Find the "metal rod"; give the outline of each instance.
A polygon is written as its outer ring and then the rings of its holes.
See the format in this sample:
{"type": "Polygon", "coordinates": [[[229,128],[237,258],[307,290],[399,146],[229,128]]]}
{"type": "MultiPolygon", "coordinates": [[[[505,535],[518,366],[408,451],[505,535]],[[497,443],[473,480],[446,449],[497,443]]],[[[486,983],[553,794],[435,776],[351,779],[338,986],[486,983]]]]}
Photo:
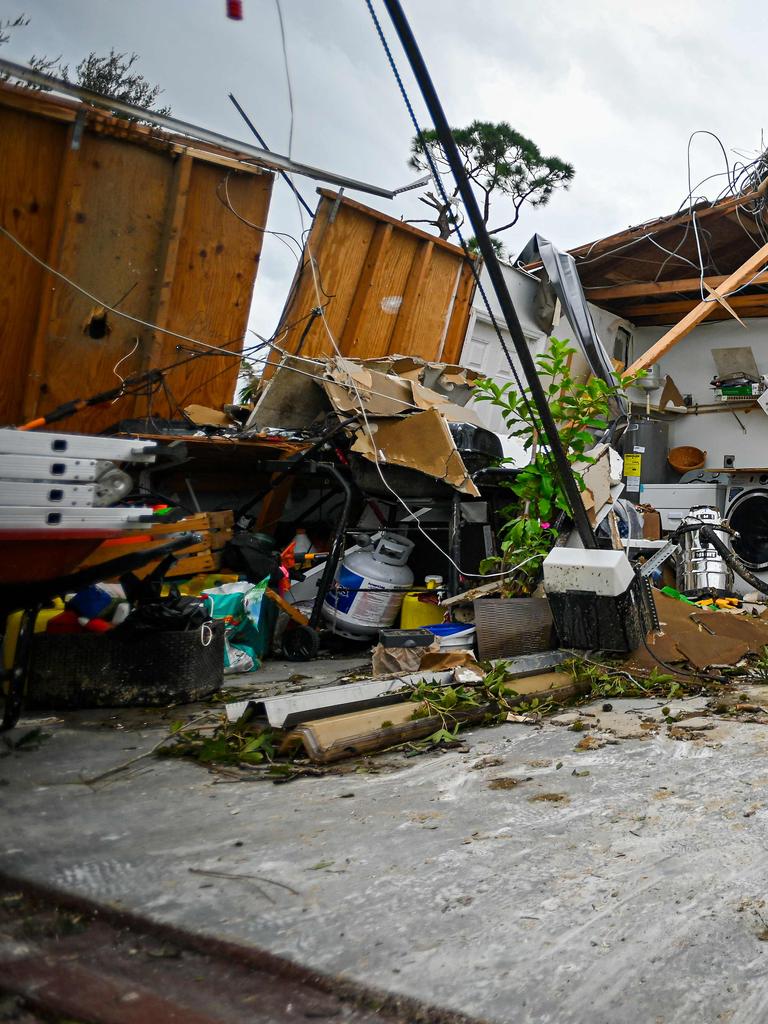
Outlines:
{"type": "Polygon", "coordinates": [[[467,177],[447,120],[427,67],[399,0],[383,0],[394,25],[436,129],[439,140],[452,171],[492,284],[537,409],[568,500],[581,541],[585,548],[597,548],[597,543],[582,500],[580,491],[563,446],[543,388],[530,352],[474,193],[467,177]]]}
{"type": "Polygon", "coordinates": [[[394,191],[386,189],[294,161],[286,157],[187,122],[128,104],[118,99],[100,94],[49,75],[42,74],[24,65],[0,59],[0,72],[21,80],[68,95],[109,111],[117,111],[135,120],[151,124],[235,152],[269,168],[298,174],[342,187],[390,199],[394,198],[394,191]]]}
{"type": "Polygon", "coordinates": [[[320,622],[324,601],[336,572],[339,562],[343,557],[347,525],[353,496],[352,488],[347,480],[333,463],[318,463],[318,468],[326,471],[332,475],[343,491],[344,497],[344,503],[338,518],[336,527],[329,551],[318,586],[318,590],[309,619],[309,625],[316,630],[320,622]]]}
{"type": "MultiPolygon", "coordinates": [[[[229,98],[259,143],[266,152],[271,152],[264,138],[258,131],[232,92],[229,92],[229,98]]],[[[302,196],[294,184],[285,172],[280,169],[279,174],[287,184],[310,217],[314,217],[314,213],[311,208],[302,196]]]]}

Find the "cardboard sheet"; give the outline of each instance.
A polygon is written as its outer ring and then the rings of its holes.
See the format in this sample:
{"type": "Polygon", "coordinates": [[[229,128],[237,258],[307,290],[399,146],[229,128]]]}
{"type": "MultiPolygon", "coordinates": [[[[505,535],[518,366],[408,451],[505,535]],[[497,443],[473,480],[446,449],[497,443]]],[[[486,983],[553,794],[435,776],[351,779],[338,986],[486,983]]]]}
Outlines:
{"type": "Polygon", "coordinates": [[[185,407],[184,412],[189,419],[195,424],[201,426],[231,426],[232,422],[227,414],[220,410],[216,410],[202,405],[193,404],[185,407]]]}
{"type": "Polygon", "coordinates": [[[357,432],[352,450],[375,462],[377,457],[381,462],[413,469],[445,482],[462,492],[479,498],[479,491],[470,478],[465,465],[456,447],[446,421],[437,410],[432,409],[421,413],[416,413],[403,420],[379,420],[371,424],[372,438],[364,427],[357,432]]]}
{"type": "MultiPolygon", "coordinates": [[[[673,665],[687,662],[695,669],[703,670],[718,665],[735,665],[748,653],[759,653],[768,642],[768,622],[752,616],[724,611],[709,612],[653,591],[662,630],[660,635],[649,635],[648,642],[651,651],[661,660],[673,665]],[[692,613],[698,621],[691,619],[692,613]]],[[[642,645],[631,655],[628,663],[648,669],[661,667],[642,645]]]]}

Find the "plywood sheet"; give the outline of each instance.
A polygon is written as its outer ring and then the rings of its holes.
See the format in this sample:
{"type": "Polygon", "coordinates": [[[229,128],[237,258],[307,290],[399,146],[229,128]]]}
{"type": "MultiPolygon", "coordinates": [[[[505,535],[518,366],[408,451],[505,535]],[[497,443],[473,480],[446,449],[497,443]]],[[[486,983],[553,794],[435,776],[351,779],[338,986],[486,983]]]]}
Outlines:
{"type": "MultiPolygon", "coordinates": [[[[79,166],[70,195],[58,269],[89,291],[139,319],[149,320],[158,284],[156,269],[166,209],[166,197],[172,170],[171,162],[164,153],[126,144],[122,140],[85,133],[82,139],[79,166]]],[[[75,397],[85,397],[119,384],[119,376],[126,377],[142,371],[150,332],[123,318],[107,313],[108,334],[94,338],[83,327],[96,304],[74,289],[58,284],[45,337],[45,353],[37,412],[45,412],[75,397]]],[[[104,418],[113,421],[133,414],[133,402],[122,401],[107,411],[101,407],[86,410],[64,425],[83,432],[98,431],[108,425],[104,418]]]]}
{"type": "MultiPolygon", "coordinates": [[[[73,124],[80,105],[0,84],[0,221],[36,255],[100,299],[139,319],[236,352],[241,351],[264,233],[240,221],[220,200],[222,182],[227,179],[232,206],[246,221],[265,226],[274,175],[199,148],[189,150],[180,137],[154,132],[83,108],[83,126],[73,124]]],[[[119,385],[120,378],[167,365],[184,356],[178,340],[108,312],[108,329],[97,337],[83,328],[97,303],[38,266],[9,241],[0,238],[0,422],[20,423],[76,398],[83,398],[119,385]]],[[[97,433],[123,418],[177,414],[177,407],[193,402],[215,408],[232,399],[240,360],[205,354],[168,379],[169,390],[150,397],[145,393],[85,411],[61,423],[61,429],[97,433]]]]}
{"type": "MultiPolygon", "coordinates": [[[[319,300],[309,261],[311,255],[316,264],[320,295],[329,327],[342,354],[362,359],[398,354],[416,355],[428,360],[457,362],[467,329],[474,284],[471,264],[458,247],[378,211],[321,189],[319,206],[308,238],[304,264],[294,281],[281,320],[284,332],[280,342],[282,348],[296,354],[308,315],[319,300]]],[[[301,355],[314,357],[335,355],[334,348],[321,321],[317,320],[301,344],[301,355]]],[[[266,370],[269,377],[274,370],[274,363],[266,370]]]]}
{"type": "MultiPolygon", "coordinates": [[[[220,200],[224,180],[228,177],[228,191],[233,210],[256,226],[266,225],[273,178],[271,174],[238,174],[210,164],[194,161],[169,305],[168,328],[236,352],[241,352],[264,237],[263,233],[241,222],[220,200]]],[[[216,408],[232,400],[240,361],[224,356],[204,356],[168,376],[169,389],[180,405],[196,402],[216,408]]],[[[162,364],[170,364],[176,357],[176,339],[165,337],[162,364]]]]}
{"type": "MultiPolygon", "coordinates": [[[[16,235],[31,251],[45,259],[47,255],[67,125],[52,124],[22,111],[0,107],[0,222],[16,235]]],[[[45,272],[7,239],[0,236],[0,401],[0,419],[6,423],[17,423],[22,417],[22,403],[29,362],[30,342],[35,330],[42,289],[52,287],[54,282],[45,272]]]]}

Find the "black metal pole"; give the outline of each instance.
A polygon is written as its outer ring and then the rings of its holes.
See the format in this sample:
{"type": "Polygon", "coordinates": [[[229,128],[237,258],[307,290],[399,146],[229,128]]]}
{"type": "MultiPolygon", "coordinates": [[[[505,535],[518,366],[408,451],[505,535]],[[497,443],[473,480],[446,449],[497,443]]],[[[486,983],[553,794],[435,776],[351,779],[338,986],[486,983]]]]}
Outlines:
{"type": "Polygon", "coordinates": [[[446,117],[424,60],[399,0],[383,0],[410,64],[434,124],[442,147],[458,187],[496,295],[542,423],[581,541],[585,548],[597,548],[597,542],[586,512],[577,483],[571,468],[531,355],[475,196],[466,174],[446,117]]]}

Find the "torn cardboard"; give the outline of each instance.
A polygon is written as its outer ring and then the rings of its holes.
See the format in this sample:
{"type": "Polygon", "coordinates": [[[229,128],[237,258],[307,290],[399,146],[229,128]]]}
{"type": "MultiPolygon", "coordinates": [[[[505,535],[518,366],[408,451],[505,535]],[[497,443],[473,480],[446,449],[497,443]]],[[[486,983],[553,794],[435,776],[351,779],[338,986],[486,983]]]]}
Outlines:
{"type": "Polygon", "coordinates": [[[231,426],[232,422],[229,416],[222,411],[195,404],[184,407],[184,414],[197,426],[211,426],[216,427],[231,426]]]}
{"type": "MultiPolygon", "coordinates": [[[[432,644],[427,647],[386,647],[380,643],[373,648],[372,655],[372,669],[374,677],[400,673],[414,673],[422,667],[422,659],[426,652],[439,652],[440,648],[439,642],[436,637],[432,644]]],[[[454,667],[446,664],[445,669],[454,667]]]]}
{"type": "Polygon", "coordinates": [[[351,450],[374,462],[399,466],[415,470],[447,483],[462,492],[479,498],[479,491],[471,479],[444,418],[435,408],[421,413],[416,413],[403,420],[386,419],[374,422],[359,428],[351,450]]]}
{"type": "Polygon", "coordinates": [[[706,611],[654,591],[654,597],[662,632],[649,634],[647,641],[649,650],[643,645],[630,655],[627,665],[648,669],[659,668],[659,661],[674,665],[688,662],[693,668],[703,671],[713,666],[735,665],[748,653],[758,654],[768,642],[768,623],[758,618],[741,614],[730,614],[724,611],[706,611]],[[694,614],[698,622],[691,619],[694,614]]]}
{"type": "Polygon", "coordinates": [[[575,464],[573,469],[581,475],[583,483],[582,499],[592,526],[596,527],[605,516],[623,491],[623,484],[620,477],[617,483],[614,467],[615,461],[621,457],[607,444],[600,444],[584,454],[595,460],[590,464],[575,464]]]}

